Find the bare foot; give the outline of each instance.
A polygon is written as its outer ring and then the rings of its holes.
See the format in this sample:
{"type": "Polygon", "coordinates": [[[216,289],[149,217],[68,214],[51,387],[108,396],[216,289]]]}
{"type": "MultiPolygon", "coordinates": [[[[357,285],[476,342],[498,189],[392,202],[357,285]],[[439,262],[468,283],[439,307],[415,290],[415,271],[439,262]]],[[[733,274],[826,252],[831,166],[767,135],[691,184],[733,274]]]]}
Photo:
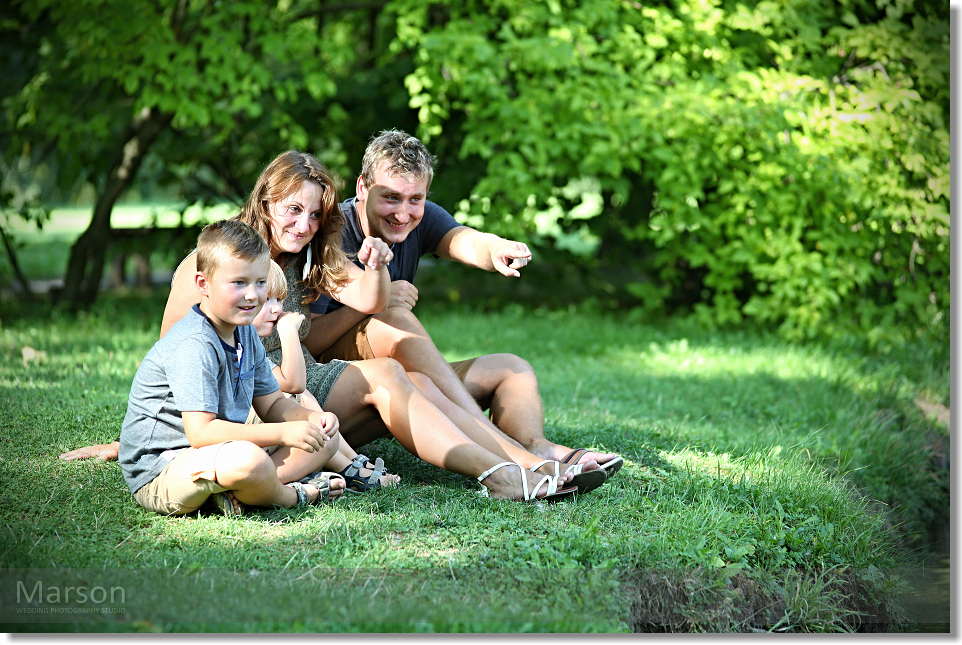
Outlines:
{"type": "MultiPolygon", "coordinates": [[[[345,488],[345,480],[339,477],[335,478],[333,477],[328,481],[329,487],[329,500],[333,501],[340,497],[345,488]]],[[[309,503],[314,504],[320,494],[320,490],[312,484],[304,484],[304,490],[308,496],[309,503]]]]}
{"type": "MultiPolygon", "coordinates": [[[[525,449],[545,459],[553,459],[561,462],[570,457],[575,450],[559,444],[552,443],[546,439],[542,440],[529,446],[525,446],[525,449]]],[[[613,453],[603,453],[591,451],[584,451],[576,461],[570,461],[565,465],[582,464],[585,471],[593,470],[620,456],[613,453]]]]}
{"type": "Polygon", "coordinates": [[[59,455],[59,459],[68,461],[80,459],[94,458],[98,458],[102,460],[114,460],[118,458],[119,446],[119,442],[113,442],[109,444],[100,444],[92,445],[76,449],[59,455]]]}
{"type": "MultiPolygon", "coordinates": [[[[574,474],[564,472],[567,466],[556,461],[549,461],[533,471],[541,476],[548,475],[554,477],[556,473],[560,473],[558,487],[562,488],[574,478],[574,474]]],[[[596,464],[594,468],[598,468],[596,464]]]]}

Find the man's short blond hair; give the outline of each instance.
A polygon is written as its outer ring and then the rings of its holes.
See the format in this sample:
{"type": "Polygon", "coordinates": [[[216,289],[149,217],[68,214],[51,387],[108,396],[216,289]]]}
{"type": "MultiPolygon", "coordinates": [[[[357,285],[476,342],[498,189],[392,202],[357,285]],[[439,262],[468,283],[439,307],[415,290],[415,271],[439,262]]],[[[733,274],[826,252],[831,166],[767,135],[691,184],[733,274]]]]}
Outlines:
{"type": "Polygon", "coordinates": [[[208,281],[231,257],[252,263],[270,255],[267,244],[254,228],[238,220],[221,220],[205,226],[198,238],[196,264],[198,272],[204,274],[208,281]]]}
{"type": "Polygon", "coordinates": [[[399,176],[419,181],[424,180],[429,189],[433,179],[435,158],[418,138],[396,129],[392,129],[381,132],[369,142],[362,159],[361,177],[368,188],[374,187],[374,173],[384,164],[387,175],[392,177],[399,176]]]}
{"type": "Polygon", "coordinates": [[[275,298],[279,301],[285,300],[288,294],[288,287],[286,277],[282,269],[274,260],[270,260],[270,264],[267,282],[267,298],[275,298]]]}

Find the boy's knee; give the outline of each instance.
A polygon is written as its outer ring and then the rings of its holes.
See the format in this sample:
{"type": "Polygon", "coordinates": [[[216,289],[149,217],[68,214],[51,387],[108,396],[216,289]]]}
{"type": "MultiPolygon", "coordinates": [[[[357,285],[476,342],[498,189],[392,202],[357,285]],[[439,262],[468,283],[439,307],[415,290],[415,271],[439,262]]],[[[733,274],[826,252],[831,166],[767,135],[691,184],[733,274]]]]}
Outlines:
{"type": "Polygon", "coordinates": [[[239,482],[259,476],[264,470],[266,465],[270,465],[273,470],[273,463],[265,451],[252,442],[246,441],[232,441],[223,445],[218,452],[215,464],[215,472],[218,483],[223,486],[234,485],[239,482]]]}

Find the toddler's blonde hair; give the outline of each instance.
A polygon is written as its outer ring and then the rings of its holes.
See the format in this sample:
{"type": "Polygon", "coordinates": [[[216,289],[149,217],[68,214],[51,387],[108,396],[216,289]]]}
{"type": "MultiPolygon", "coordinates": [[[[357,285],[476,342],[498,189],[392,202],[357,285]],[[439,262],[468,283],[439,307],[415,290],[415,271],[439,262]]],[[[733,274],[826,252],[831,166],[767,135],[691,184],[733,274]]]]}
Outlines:
{"type": "Polygon", "coordinates": [[[283,271],[277,262],[271,259],[267,281],[267,298],[277,298],[280,302],[286,299],[288,292],[287,281],[283,271]]]}

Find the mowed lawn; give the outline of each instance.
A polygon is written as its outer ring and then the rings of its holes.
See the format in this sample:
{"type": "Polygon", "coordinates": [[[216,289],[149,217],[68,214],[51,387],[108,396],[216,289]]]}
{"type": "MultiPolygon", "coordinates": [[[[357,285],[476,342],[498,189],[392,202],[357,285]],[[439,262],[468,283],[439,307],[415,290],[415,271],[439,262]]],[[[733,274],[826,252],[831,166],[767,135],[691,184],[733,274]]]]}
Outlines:
{"type": "Polygon", "coordinates": [[[6,359],[0,368],[2,518],[3,616],[8,631],[55,630],[134,631],[753,631],[897,630],[947,622],[947,611],[929,601],[932,580],[919,578],[920,548],[948,510],[948,429],[915,402],[948,406],[948,350],[922,347],[881,357],[852,345],[788,345],[762,331],[710,332],[679,321],[648,323],[583,311],[424,307],[421,318],[449,360],[505,351],[524,356],[539,373],[548,436],[567,445],[619,452],[628,464],[609,483],[582,498],[553,505],[508,503],[481,498],[477,482],[424,464],[388,439],[362,447],[403,477],[402,486],[303,510],[269,510],[232,520],[218,516],[165,518],[146,513],[130,497],[116,463],[59,461],[58,453],[87,443],[109,441],[118,433],[135,367],[157,337],[165,295],[163,291],[106,296],[88,313],[72,316],[39,308],[15,311],[5,302],[0,341],[6,359]],[[51,598],[32,594],[37,581],[122,592],[123,598],[89,598],[72,613],[51,611],[51,598]]]}

